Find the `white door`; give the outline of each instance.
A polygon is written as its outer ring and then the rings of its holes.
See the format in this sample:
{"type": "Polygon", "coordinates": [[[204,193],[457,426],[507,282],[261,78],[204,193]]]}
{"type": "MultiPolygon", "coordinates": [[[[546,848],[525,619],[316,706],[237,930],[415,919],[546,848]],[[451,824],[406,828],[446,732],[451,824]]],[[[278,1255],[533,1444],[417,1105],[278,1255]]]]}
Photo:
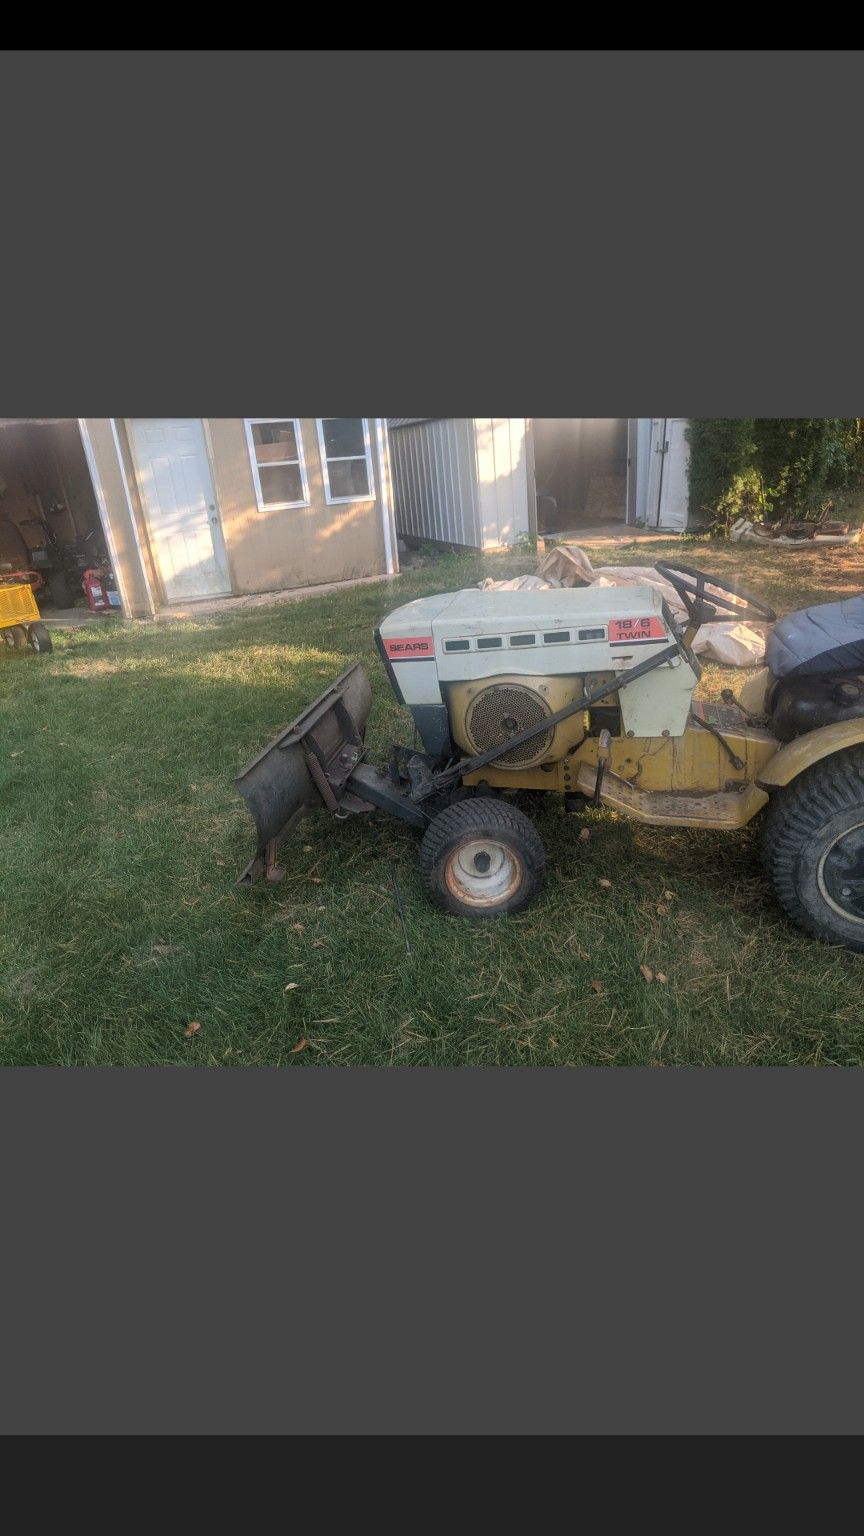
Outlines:
{"type": "Polygon", "coordinates": [[[688,523],[688,474],[689,452],[685,434],[687,418],[652,419],[649,461],[646,525],[677,531],[685,531],[688,523]]]}
{"type": "Polygon", "coordinates": [[[136,468],[152,546],[168,601],[228,594],[230,588],[225,551],[201,420],[139,419],[130,424],[136,468]]]}

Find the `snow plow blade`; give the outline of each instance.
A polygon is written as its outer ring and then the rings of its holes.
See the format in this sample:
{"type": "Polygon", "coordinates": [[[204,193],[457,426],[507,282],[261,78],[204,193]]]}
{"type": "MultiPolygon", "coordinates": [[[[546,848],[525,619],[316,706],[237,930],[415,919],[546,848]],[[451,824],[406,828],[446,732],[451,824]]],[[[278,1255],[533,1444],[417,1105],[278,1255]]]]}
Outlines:
{"type": "Polygon", "coordinates": [[[258,841],[255,854],[237,881],[237,885],[251,885],[262,879],[276,881],[284,877],[276,862],[280,846],[303,818],[323,806],[335,815],[345,813],[337,794],[340,783],[345,783],[364,756],[363,738],[371,704],[371,688],[367,674],[359,662],[350,667],[266,747],[243,768],[234,781],[255,823],[258,841]]]}

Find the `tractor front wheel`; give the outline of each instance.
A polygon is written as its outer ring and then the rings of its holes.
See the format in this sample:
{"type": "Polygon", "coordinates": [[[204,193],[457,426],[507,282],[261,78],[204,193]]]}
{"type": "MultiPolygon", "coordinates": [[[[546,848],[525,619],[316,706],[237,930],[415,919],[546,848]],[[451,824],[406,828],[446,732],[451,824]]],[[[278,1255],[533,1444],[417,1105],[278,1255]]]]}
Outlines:
{"type": "Polygon", "coordinates": [[[864,748],[856,747],[835,754],[811,766],[789,785],[773,794],[763,821],[763,859],[781,905],[795,922],[822,941],[864,952],[864,748]]]}
{"type": "Polygon", "coordinates": [[[453,804],[436,816],[426,831],[421,847],[421,866],[427,893],[435,904],[451,913],[474,918],[487,918],[512,913],[524,908],[538,893],[543,883],[545,860],[543,845],[530,819],[513,806],[497,798],[478,797],[453,804]]]}
{"type": "Polygon", "coordinates": [[[23,626],[17,625],[0,630],[0,637],[7,648],[14,650],[20,650],[26,647],[27,641],[27,634],[23,626]]]}

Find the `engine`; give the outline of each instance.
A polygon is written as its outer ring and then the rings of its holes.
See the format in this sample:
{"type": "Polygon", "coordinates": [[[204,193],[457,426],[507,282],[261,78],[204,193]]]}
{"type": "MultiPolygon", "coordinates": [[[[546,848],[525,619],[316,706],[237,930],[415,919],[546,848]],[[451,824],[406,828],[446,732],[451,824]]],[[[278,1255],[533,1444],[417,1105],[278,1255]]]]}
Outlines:
{"type": "MultiPolygon", "coordinates": [[[[582,677],[539,677],[512,673],[480,681],[451,683],[447,691],[451,734],[457,745],[471,756],[506,743],[511,736],[539,723],[582,696],[584,689],[582,677]]],[[[504,753],[497,761],[498,768],[523,769],[538,766],[547,761],[556,761],[583,739],[585,732],[583,716],[578,713],[557,726],[552,726],[523,744],[504,753]]]]}
{"type": "MultiPolygon", "coordinates": [[[[672,619],[656,590],[647,586],[516,591],[469,589],[418,600],[395,610],[380,625],[375,638],[397,696],[410,710],[426,752],[436,757],[481,753],[551,716],[589,691],[669,646],[675,637],[672,619]]],[[[495,766],[516,773],[559,760],[579,744],[587,731],[605,727],[631,736],[683,735],[698,672],[678,654],[609,700],[596,719],[577,713],[501,756],[495,766]]]]}

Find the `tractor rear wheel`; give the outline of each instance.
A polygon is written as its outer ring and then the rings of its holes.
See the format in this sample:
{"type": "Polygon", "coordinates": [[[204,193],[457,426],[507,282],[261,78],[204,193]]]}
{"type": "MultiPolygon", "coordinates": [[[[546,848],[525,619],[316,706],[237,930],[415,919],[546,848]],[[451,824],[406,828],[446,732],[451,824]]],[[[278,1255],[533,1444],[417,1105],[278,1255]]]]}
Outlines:
{"type": "Polygon", "coordinates": [[[864,747],[855,747],[835,754],[811,766],[789,785],[773,794],[763,820],[763,860],[782,907],[797,924],[821,940],[864,952],[864,747]]]}
{"type": "Polygon", "coordinates": [[[524,908],[539,893],[544,877],[545,855],[542,843],[530,819],[517,808],[498,798],[477,797],[455,803],[436,816],[426,831],[421,847],[421,866],[427,893],[435,904],[452,913],[473,918],[486,918],[512,913],[524,908]]]}

